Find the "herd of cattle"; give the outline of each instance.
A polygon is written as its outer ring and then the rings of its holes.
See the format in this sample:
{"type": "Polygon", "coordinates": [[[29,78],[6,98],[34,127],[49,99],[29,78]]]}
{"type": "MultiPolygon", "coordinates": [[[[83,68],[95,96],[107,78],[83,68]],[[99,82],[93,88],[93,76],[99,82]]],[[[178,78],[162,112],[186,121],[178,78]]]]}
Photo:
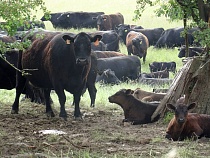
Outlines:
{"type": "MultiPolygon", "coordinates": [[[[19,30],[15,37],[10,37],[6,35],[4,31],[1,31],[0,40],[5,43],[31,41],[31,45],[23,50],[11,49],[0,55],[12,64],[10,65],[0,57],[0,89],[6,89],[10,90],[16,88],[16,94],[11,113],[16,114],[19,110],[19,103],[20,95],[24,94],[34,102],[42,103],[46,105],[46,114],[51,117],[55,116],[51,106],[52,101],[50,97],[51,90],[55,91],[58,97],[60,105],[60,112],[59,116],[66,119],[67,115],[65,108],[66,97],[64,91],[65,90],[73,94],[73,104],[75,105],[74,116],[81,117],[80,107],[79,106],[81,95],[88,89],[91,101],[91,107],[95,107],[95,102],[97,90],[95,86],[96,82],[115,84],[129,80],[136,80],[142,83],[153,84],[169,84],[173,81],[169,77],[169,71],[176,73],[176,63],[172,61],[166,62],[153,62],[149,64],[150,73],[142,73],[140,60],[142,57],[145,64],[147,54],[147,50],[151,45],[155,48],[160,48],[165,47],[169,48],[180,47],[179,58],[185,57],[184,38],[179,36],[183,28],[174,28],[165,30],[161,28],[145,29],[140,26],[132,26],[124,23],[124,16],[120,13],[106,15],[104,12],[66,12],[64,13],[52,13],[50,19],[41,18],[41,21],[50,20],[55,28],[96,28],[98,31],[90,32],[81,32],[77,34],[66,32],[45,30],[43,25],[41,25],[42,29],[19,30]],[[119,47],[120,42],[124,43],[127,48],[128,55],[121,53],[119,47]],[[11,65],[13,65],[22,71],[16,71],[11,65]]],[[[119,104],[124,111],[125,118],[122,122],[132,122],[132,124],[143,124],[153,122],[158,120],[159,116],[151,121],[151,116],[165,95],[165,93],[146,92],[138,88],[135,90],[123,89],[108,98],[109,102],[119,104]]],[[[182,101],[175,106],[168,103],[168,108],[175,111],[175,117],[170,123],[167,132],[167,138],[175,140],[181,140],[187,137],[199,137],[203,136],[210,137],[210,132],[206,125],[202,125],[201,122],[210,117],[205,115],[191,114],[183,113],[195,107],[195,102],[188,106],[184,105],[182,101]],[[179,132],[177,127],[183,127],[179,132]],[[196,125],[190,125],[194,121],[196,125]],[[188,120],[193,119],[193,121],[188,120]]],[[[190,56],[196,56],[201,54],[204,48],[198,47],[190,47],[189,52],[190,56]]],[[[195,44],[192,34],[193,31],[198,30],[198,28],[189,29],[189,45],[195,44]]]]}

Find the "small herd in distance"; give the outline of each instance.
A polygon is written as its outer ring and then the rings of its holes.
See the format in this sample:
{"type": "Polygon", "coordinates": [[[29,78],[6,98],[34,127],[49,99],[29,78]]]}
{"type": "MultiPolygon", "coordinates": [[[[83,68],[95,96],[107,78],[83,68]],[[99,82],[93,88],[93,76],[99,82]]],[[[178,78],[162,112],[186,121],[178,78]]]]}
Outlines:
{"type": "MultiPolygon", "coordinates": [[[[64,90],[73,95],[74,113],[74,118],[81,118],[82,114],[80,111],[80,99],[87,89],[89,93],[91,102],[91,107],[95,107],[95,102],[97,91],[95,84],[97,82],[105,84],[118,84],[129,80],[152,85],[171,84],[173,80],[169,78],[169,72],[177,73],[176,63],[174,61],[160,62],[155,61],[149,64],[148,68],[151,73],[141,72],[141,64],[145,64],[148,48],[152,46],[157,49],[160,48],[172,48],[179,47],[179,58],[185,57],[186,51],[184,38],[180,36],[184,28],[180,27],[164,30],[164,28],[145,28],[124,23],[124,18],[121,13],[107,14],[103,12],[63,12],[59,13],[51,13],[50,19],[46,19],[44,15],[38,24],[34,23],[30,23],[30,28],[26,28],[22,27],[17,30],[17,34],[13,37],[8,36],[4,29],[0,33],[0,40],[5,43],[22,42],[29,40],[32,44],[23,50],[12,49],[0,54],[9,62],[20,70],[24,71],[24,75],[20,72],[16,70],[4,60],[0,57],[0,89],[5,89],[10,90],[16,88],[16,93],[11,112],[13,114],[18,114],[20,95],[23,94],[33,102],[41,103],[46,105],[46,115],[53,118],[55,115],[51,107],[52,101],[50,94],[53,89],[57,95],[60,106],[60,117],[67,119],[67,113],[65,109],[66,97],[64,90]],[[95,28],[96,30],[92,32],[81,32],[76,34],[72,32],[52,31],[46,30],[43,21],[50,20],[54,28],[59,28],[66,29],[73,28],[77,29],[86,28],[95,28]],[[125,44],[127,50],[127,54],[120,52],[119,43],[125,44]],[[34,25],[41,28],[33,28],[34,25]]],[[[134,90],[128,89],[121,89],[114,94],[107,97],[109,102],[117,104],[123,109],[124,115],[123,122],[129,122],[133,125],[145,124],[154,122],[159,120],[159,115],[152,120],[151,116],[167,93],[147,92],[138,87],[134,90]]],[[[169,103],[165,106],[174,113],[174,116],[168,125],[166,133],[166,138],[174,141],[181,140],[188,138],[197,139],[203,137],[210,137],[210,116],[202,114],[189,113],[196,107],[196,103],[185,104],[184,98],[180,98],[175,105],[169,103]]],[[[195,42],[192,33],[199,28],[193,28],[188,30],[189,53],[189,57],[201,55],[204,49],[195,42]]]]}

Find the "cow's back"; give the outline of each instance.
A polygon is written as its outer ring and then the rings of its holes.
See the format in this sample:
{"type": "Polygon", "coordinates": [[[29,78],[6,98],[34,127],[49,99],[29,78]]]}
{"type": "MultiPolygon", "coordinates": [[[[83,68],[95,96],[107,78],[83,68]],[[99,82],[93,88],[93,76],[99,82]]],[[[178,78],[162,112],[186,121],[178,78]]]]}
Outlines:
{"type": "Polygon", "coordinates": [[[97,59],[98,61],[98,67],[99,71],[103,71],[107,69],[110,69],[115,72],[116,76],[121,80],[126,80],[126,78],[135,79],[137,79],[141,70],[141,66],[139,58],[136,56],[122,56],[120,57],[115,57],[105,58],[97,59]]]}

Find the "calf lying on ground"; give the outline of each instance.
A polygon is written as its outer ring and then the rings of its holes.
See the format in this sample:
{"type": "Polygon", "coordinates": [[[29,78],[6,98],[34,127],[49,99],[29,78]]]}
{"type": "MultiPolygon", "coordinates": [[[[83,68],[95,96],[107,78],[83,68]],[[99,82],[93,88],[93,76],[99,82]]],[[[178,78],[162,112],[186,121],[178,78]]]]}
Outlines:
{"type": "Polygon", "coordinates": [[[153,120],[151,120],[151,117],[154,111],[156,110],[157,106],[158,105],[142,102],[134,97],[132,94],[132,90],[130,89],[121,89],[113,95],[108,98],[110,103],[115,103],[121,106],[124,112],[125,119],[123,119],[123,122],[132,122],[133,125],[139,124],[143,124],[150,123],[157,121],[159,118],[159,116],[158,116],[153,120]]]}
{"type": "Polygon", "coordinates": [[[158,93],[148,92],[143,90],[139,88],[138,88],[136,89],[135,89],[133,93],[134,97],[145,102],[159,101],[163,99],[166,94],[164,93],[158,93]]]}
{"type": "Polygon", "coordinates": [[[166,133],[166,138],[167,138],[174,141],[181,140],[179,141],[183,140],[187,138],[191,138],[195,139],[203,137],[207,137],[210,138],[210,115],[193,113],[187,113],[191,110],[195,108],[196,104],[197,103],[192,103],[188,105],[183,104],[179,102],[179,103],[175,105],[175,106],[171,104],[167,104],[167,108],[173,111],[175,114],[174,118],[171,120],[168,126],[166,133]]]}

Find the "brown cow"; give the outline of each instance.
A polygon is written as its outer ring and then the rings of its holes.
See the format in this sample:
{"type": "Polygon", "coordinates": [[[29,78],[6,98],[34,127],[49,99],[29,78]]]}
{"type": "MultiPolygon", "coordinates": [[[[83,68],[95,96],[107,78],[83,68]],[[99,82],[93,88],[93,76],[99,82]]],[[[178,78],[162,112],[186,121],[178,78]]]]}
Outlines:
{"type": "Polygon", "coordinates": [[[119,25],[120,24],[124,24],[124,18],[122,14],[121,13],[118,13],[114,14],[105,14],[99,15],[95,18],[92,18],[97,20],[97,22],[98,30],[100,31],[115,30],[115,27],[119,25]]]}
{"type": "Polygon", "coordinates": [[[145,63],[147,52],[147,50],[149,46],[149,42],[147,37],[143,34],[139,32],[131,31],[127,34],[126,39],[126,45],[128,53],[128,55],[132,55],[130,54],[136,55],[140,58],[144,57],[143,58],[143,62],[145,63]]]}
{"type": "Polygon", "coordinates": [[[106,58],[118,56],[127,56],[124,54],[119,52],[113,51],[94,51],[98,59],[99,58],[106,58]]]}
{"type": "Polygon", "coordinates": [[[145,102],[159,101],[163,99],[166,94],[167,93],[156,93],[145,91],[139,88],[135,89],[133,93],[134,97],[136,97],[136,98],[145,102]]]}
{"type": "Polygon", "coordinates": [[[60,105],[60,112],[59,116],[65,119],[67,118],[67,114],[65,108],[66,96],[64,90],[70,92],[74,97],[75,104],[74,117],[81,117],[80,106],[79,108],[80,98],[84,87],[86,83],[88,74],[90,70],[91,64],[91,42],[93,42],[98,38],[100,38],[100,34],[93,37],[83,32],[82,32],[73,37],[67,33],[63,33],[55,35],[47,35],[42,39],[38,39],[33,42],[31,47],[28,48],[24,53],[20,52],[19,54],[18,69],[27,69],[26,71],[32,75],[24,76],[24,77],[18,72],[17,78],[16,95],[14,103],[12,107],[12,113],[18,113],[19,109],[19,98],[22,90],[23,90],[26,79],[25,77],[29,80],[31,84],[44,89],[44,94],[46,102],[46,111],[47,115],[51,117],[55,116],[49,101],[51,89],[53,88],[58,96],[60,105]],[[34,71],[27,71],[30,69],[37,69],[34,71]]]}
{"type": "Polygon", "coordinates": [[[174,141],[180,140],[180,141],[188,138],[197,139],[197,138],[206,137],[210,138],[210,115],[193,113],[187,113],[196,107],[196,103],[192,103],[188,105],[186,105],[184,104],[179,102],[177,105],[177,102],[175,106],[171,104],[167,104],[167,108],[173,111],[175,114],[171,121],[169,123],[166,133],[166,138],[167,138],[174,141]]]}
{"type": "Polygon", "coordinates": [[[125,119],[123,119],[123,122],[130,122],[134,125],[139,124],[145,124],[154,122],[158,120],[159,118],[159,116],[158,116],[153,120],[151,120],[151,117],[154,111],[156,110],[157,106],[158,105],[154,104],[142,102],[136,98],[132,95],[132,90],[130,89],[122,89],[118,91],[113,95],[108,98],[110,103],[115,103],[121,106],[124,112],[125,119]]]}

